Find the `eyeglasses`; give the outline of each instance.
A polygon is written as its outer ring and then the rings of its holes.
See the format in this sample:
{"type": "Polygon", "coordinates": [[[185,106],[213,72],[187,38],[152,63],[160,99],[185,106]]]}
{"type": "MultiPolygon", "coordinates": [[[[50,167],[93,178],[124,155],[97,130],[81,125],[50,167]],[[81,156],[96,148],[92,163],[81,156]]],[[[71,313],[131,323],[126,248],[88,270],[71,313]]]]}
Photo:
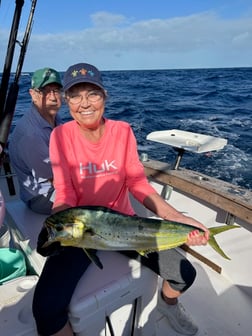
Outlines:
{"type": "Polygon", "coordinates": [[[80,104],[83,100],[84,97],[88,102],[93,103],[95,103],[99,101],[104,98],[104,94],[102,91],[98,90],[92,90],[94,91],[90,91],[84,96],[80,94],[71,94],[66,96],[67,99],[69,103],[74,105],[76,104],[80,104]]]}
{"type": "Polygon", "coordinates": [[[46,96],[48,96],[50,94],[54,94],[56,96],[60,96],[62,94],[62,90],[58,89],[51,89],[47,88],[44,88],[40,89],[35,89],[35,91],[46,96]]]}

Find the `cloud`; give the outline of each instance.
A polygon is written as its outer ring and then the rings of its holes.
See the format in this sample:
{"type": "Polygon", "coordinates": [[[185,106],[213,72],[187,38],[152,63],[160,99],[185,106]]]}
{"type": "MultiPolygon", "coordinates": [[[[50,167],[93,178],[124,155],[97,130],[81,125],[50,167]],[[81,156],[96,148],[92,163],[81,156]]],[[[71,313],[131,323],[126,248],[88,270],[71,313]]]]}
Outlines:
{"type": "MultiPolygon", "coordinates": [[[[111,70],[115,69],[158,68],[214,67],[245,66],[252,66],[252,17],[236,19],[222,19],[213,12],[205,12],[184,17],[178,17],[167,19],[151,19],[137,22],[122,15],[105,12],[98,12],[91,15],[92,26],[79,31],[69,31],[62,34],[47,34],[41,35],[33,34],[30,41],[24,66],[29,71],[47,65],[53,66],[59,70],[63,70],[74,62],[87,61],[95,64],[102,69],[111,70]]],[[[0,33],[0,57],[2,53],[2,41],[4,34],[0,33]]]]}
{"type": "Polygon", "coordinates": [[[94,26],[103,28],[106,27],[111,27],[120,25],[128,21],[127,20],[125,17],[125,16],[118,14],[113,14],[108,12],[102,11],[100,12],[98,12],[91,15],[91,20],[94,25],[94,26]]]}

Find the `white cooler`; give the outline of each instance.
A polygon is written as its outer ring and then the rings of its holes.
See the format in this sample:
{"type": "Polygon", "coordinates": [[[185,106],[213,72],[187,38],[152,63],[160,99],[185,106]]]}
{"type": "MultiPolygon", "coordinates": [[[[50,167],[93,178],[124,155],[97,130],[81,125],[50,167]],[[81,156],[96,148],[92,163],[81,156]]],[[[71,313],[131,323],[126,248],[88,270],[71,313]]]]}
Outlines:
{"type": "Polygon", "coordinates": [[[103,270],[99,269],[96,265],[92,264],[80,280],[72,298],[69,309],[69,316],[73,329],[77,336],[131,336],[135,335],[151,336],[155,335],[155,320],[156,322],[155,309],[157,297],[158,276],[135,260],[131,260],[117,252],[100,251],[98,255],[103,265],[103,270]]]}
{"type": "Polygon", "coordinates": [[[32,313],[32,304],[34,289],[37,282],[38,278],[37,276],[24,276],[11,280],[0,287],[0,296],[1,300],[0,307],[0,334],[4,336],[32,336],[37,335],[35,322],[32,313]]]}

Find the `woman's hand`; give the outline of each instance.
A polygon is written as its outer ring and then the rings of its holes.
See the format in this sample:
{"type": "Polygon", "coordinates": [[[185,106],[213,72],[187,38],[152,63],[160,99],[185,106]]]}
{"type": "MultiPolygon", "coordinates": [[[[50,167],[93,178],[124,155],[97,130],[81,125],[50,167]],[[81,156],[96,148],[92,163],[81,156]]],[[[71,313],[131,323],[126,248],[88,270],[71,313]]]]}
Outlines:
{"type": "Polygon", "coordinates": [[[185,215],[177,210],[169,204],[158,194],[154,192],[154,194],[149,195],[145,198],[143,203],[145,207],[155,213],[160,217],[167,220],[171,220],[177,222],[194,226],[196,228],[189,235],[188,233],[187,242],[188,245],[206,245],[209,238],[209,230],[201,223],[195,219],[191,217],[185,215]],[[205,232],[202,232],[196,229],[199,228],[205,232]]]}
{"type": "Polygon", "coordinates": [[[202,232],[196,229],[190,232],[188,235],[186,244],[190,246],[195,246],[206,245],[209,239],[209,234],[210,236],[209,230],[203,224],[192,218],[187,216],[184,216],[185,220],[182,222],[197,227],[204,231],[205,232],[202,232]]]}
{"type": "Polygon", "coordinates": [[[194,230],[188,234],[187,240],[186,244],[190,246],[193,246],[206,245],[209,239],[209,233],[210,232],[206,231],[203,233],[198,230],[194,230]]]}
{"type": "Polygon", "coordinates": [[[185,224],[191,225],[195,227],[195,230],[191,231],[188,235],[186,244],[190,246],[195,246],[206,245],[209,239],[209,234],[210,236],[209,230],[203,224],[191,217],[178,213],[177,218],[176,216],[175,221],[181,222],[185,224]],[[204,232],[197,230],[197,228],[199,228],[204,231],[204,232]]]}

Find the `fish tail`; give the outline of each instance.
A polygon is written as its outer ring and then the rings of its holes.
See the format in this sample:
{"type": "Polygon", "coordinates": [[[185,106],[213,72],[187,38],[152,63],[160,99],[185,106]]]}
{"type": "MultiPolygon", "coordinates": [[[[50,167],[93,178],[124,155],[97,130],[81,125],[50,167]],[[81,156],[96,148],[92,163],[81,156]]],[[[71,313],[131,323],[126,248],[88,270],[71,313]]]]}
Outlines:
{"type": "Polygon", "coordinates": [[[209,245],[219,254],[223,257],[228,260],[230,260],[230,259],[224,252],[220,247],[217,242],[214,236],[219,233],[220,233],[231,229],[238,228],[240,227],[236,225],[224,225],[222,226],[209,228],[210,233],[210,237],[208,241],[209,245]]]}

